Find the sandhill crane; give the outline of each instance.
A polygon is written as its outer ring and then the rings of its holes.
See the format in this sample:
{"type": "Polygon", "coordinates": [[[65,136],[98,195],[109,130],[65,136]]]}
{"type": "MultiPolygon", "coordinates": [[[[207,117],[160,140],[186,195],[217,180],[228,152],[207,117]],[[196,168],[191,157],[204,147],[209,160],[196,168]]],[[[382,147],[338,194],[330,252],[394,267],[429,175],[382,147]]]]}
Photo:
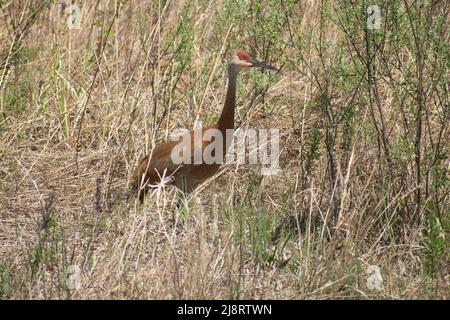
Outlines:
{"type": "MultiPolygon", "coordinates": [[[[148,187],[154,186],[162,180],[160,179],[169,177],[171,183],[186,192],[190,192],[196,188],[202,182],[215,174],[220,167],[220,163],[207,164],[203,162],[195,164],[193,160],[181,164],[173,162],[172,152],[180,141],[168,141],[156,146],[150,156],[147,156],[140,160],[133,174],[132,188],[142,201],[144,192],[148,187]]],[[[234,129],[234,124],[236,100],[236,83],[239,72],[255,67],[277,70],[276,68],[253,58],[247,51],[240,51],[229,59],[228,66],[228,86],[224,106],[218,122],[207,127],[189,131],[185,134],[185,138],[190,141],[190,153],[193,157],[197,151],[202,152],[211,142],[211,140],[205,140],[203,134],[209,129],[216,129],[220,131],[223,140],[223,155],[225,155],[232,141],[226,134],[227,129],[234,129]]]]}

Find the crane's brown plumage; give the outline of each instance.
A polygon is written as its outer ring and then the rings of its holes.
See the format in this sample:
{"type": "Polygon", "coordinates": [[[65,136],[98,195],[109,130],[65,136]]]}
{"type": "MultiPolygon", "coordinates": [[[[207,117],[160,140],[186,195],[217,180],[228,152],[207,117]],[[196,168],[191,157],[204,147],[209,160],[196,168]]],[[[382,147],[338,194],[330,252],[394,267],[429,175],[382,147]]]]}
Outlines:
{"type": "Polygon", "coordinates": [[[218,171],[220,164],[205,164],[207,163],[194,164],[194,154],[198,151],[203,151],[212,141],[205,140],[197,141],[193,141],[199,137],[203,137],[203,134],[199,134],[198,130],[204,132],[209,129],[218,129],[221,133],[224,140],[223,147],[224,157],[232,141],[228,141],[226,133],[226,129],[234,129],[234,125],[236,98],[236,82],[238,73],[251,67],[258,67],[276,70],[275,68],[263,62],[258,61],[254,59],[245,51],[240,51],[230,59],[228,66],[228,86],[223,110],[217,123],[204,128],[193,130],[183,135],[183,138],[191,140],[191,160],[187,163],[175,164],[171,158],[172,151],[180,141],[168,141],[155,147],[151,155],[143,158],[138,164],[133,174],[132,189],[139,194],[141,201],[144,194],[145,189],[161,181],[163,177],[171,177],[174,184],[179,188],[186,192],[190,192],[196,188],[202,182],[212,176],[218,171]]]}

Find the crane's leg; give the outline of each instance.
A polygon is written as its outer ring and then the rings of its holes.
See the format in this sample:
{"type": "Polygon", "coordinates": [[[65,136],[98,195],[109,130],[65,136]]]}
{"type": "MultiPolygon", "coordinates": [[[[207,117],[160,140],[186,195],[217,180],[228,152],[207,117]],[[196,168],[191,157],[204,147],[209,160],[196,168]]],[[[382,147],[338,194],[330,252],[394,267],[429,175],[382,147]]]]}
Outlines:
{"type": "Polygon", "coordinates": [[[182,203],[187,201],[186,196],[188,193],[188,184],[187,179],[185,176],[181,176],[175,183],[176,186],[179,190],[179,192],[177,192],[177,197],[176,208],[179,210],[182,206],[184,204],[182,203]]]}

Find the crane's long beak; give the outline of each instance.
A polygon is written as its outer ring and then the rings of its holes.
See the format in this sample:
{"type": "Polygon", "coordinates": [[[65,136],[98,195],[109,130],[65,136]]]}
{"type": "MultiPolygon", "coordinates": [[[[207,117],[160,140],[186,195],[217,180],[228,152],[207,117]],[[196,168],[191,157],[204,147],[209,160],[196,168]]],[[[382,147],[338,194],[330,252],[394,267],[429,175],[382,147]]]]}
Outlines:
{"type": "Polygon", "coordinates": [[[278,69],[264,62],[256,60],[257,59],[251,58],[250,57],[249,61],[252,65],[252,67],[259,67],[272,70],[278,71],[278,69]]]}

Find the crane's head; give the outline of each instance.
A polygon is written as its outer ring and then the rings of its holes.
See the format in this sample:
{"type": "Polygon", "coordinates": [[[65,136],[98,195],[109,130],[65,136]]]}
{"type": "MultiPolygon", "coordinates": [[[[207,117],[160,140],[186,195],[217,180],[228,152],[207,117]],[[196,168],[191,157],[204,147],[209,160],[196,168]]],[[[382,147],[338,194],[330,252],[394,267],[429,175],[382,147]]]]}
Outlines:
{"type": "Polygon", "coordinates": [[[258,67],[273,70],[277,70],[276,68],[264,62],[256,60],[256,59],[251,56],[248,52],[244,51],[240,51],[230,59],[229,66],[234,68],[237,72],[247,70],[253,67],[258,67]]]}

